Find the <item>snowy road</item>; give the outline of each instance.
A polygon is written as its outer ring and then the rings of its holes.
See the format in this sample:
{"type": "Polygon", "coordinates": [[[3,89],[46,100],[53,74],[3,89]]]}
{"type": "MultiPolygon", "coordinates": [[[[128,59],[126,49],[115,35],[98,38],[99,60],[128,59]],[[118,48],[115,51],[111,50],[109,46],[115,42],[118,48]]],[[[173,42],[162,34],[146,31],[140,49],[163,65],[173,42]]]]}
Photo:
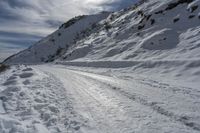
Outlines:
{"type": "Polygon", "coordinates": [[[73,70],[68,69],[62,66],[52,66],[45,65],[41,66],[35,66],[34,69],[41,71],[54,77],[64,85],[65,92],[73,107],[74,112],[85,121],[81,126],[77,128],[77,132],[117,133],[150,132],[189,132],[200,132],[200,91],[192,88],[183,87],[170,85],[152,80],[140,79],[132,77],[122,78],[120,79],[115,77],[73,70]]]}

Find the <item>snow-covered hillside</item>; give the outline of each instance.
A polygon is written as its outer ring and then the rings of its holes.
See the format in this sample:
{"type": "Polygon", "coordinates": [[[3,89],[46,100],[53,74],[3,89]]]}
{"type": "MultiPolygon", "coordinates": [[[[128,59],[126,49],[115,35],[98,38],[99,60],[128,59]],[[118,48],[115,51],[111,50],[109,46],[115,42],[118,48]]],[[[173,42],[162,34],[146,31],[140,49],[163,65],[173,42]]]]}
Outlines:
{"type": "Polygon", "coordinates": [[[96,15],[84,16],[79,16],[72,19],[65,23],[56,31],[29,48],[19,53],[8,58],[5,62],[14,64],[23,63],[34,64],[32,63],[50,62],[54,61],[57,58],[64,53],[71,47],[72,47],[79,36],[80,33],[86,31],[93,25],[101,20],[106,18],[109,14],[108,12],[103,12],[101,13],[96,15]]]}
{"type": "Polygon", "coordinates": [[[142,73],[149,74],[158,73],[164,76],[170,76],[179,78],[184,76],[187,77],[196,76],[196,79],[199,79],[200,69],[200,44],[200,1],[198,0],[193,1],[191,0],[162,1],[156,0],[151,0],[138,7],[134,7],[111,14],[107,19],[100,23],[102,28],[93,34],[81,40],[76,43],[77,46],[73,48],[63,56],[58,62],[65,62],[64,64],[84,66],[87,65],[98,67],[97,63],[106,66],[109,64],[110,68],[117,66],[126,66],[131,67],[137,73],[142,73]],[[105,25],[105,28],[102,26],[105,25]]]}

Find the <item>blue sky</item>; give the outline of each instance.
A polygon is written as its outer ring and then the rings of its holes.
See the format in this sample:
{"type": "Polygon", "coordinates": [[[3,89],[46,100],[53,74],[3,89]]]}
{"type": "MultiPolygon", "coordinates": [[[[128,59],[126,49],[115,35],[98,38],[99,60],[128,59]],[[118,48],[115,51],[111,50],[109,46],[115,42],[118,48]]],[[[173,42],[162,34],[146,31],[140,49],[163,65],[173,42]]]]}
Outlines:
{"type": "Polygon", "coordinates": [[[54,31],[64,22],[75,16],[80,15],[87,14],[91,14],[106,10],[111,11],[120,9],[132,5],[136,0],[0,0],[0,61],[4,59],[4,58],[25,48],[36,42],[54,31]]]}

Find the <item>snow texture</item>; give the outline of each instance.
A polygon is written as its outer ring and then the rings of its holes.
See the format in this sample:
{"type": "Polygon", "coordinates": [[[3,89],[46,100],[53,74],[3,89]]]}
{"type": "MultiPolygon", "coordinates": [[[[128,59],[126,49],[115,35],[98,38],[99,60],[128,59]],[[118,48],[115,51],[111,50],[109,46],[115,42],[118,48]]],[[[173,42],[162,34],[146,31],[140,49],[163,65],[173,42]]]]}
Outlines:
{"type": "Polygon", "coordinates": [[[11,65],[11,68],[5,71],[0,74],[0,133],[92,133],[164,133],[168,132],[179,133],[196,133],[200,132],[200,54],[200,0],[145,0],[144,4],[139,4],[113,13],[103,12],[96,15],[82,16],[74,18],[64,24],[56,31],[29,48],[21,52],[6,59],[3,63],[11,65]]]}

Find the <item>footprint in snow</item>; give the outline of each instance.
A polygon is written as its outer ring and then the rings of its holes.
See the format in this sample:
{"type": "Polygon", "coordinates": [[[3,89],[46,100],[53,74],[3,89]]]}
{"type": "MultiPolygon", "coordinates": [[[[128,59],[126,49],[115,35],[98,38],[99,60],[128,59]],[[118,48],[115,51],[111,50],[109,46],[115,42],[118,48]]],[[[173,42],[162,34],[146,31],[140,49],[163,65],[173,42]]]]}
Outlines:
{"type": "Polygon", "coordinates": [[[42,99],[36,98],[34,101],[38,103],[44,103],[44,101],[42,99]]]}
{"type": "Polygon", "coordinates": [[[1,100],[5,100],[9,99],[10,96],[13,96],[13,94],[21,90],[20,88],[16,87],[9,87],[7,88],[0,93],[0,98],[1,100]]]}
{"type": "Polygon", "coordinates": [[[14,85],[18,82],[15,80],[8,80],[4,83],[2,84],[5,86],[14,85]]]}
{"type": "Polygon", "coordinates": [[[16,81],[17,77],[13,75],[7,79],[6,82],[5,81],[2,85],[6,86],[10,85],[14,85],[18,82],[16,81]]]}
{"type": "Polygon", "coordinates": [[[51,112],[55,113],[59,113],[59,109],[52,105],[48,107],[51,112]]]}
{"type": "Polygon", "coordinates": [[[44,103],[46,104],[38,104],[40,103],[37,104],[33,106],[35,110],[40,110],[46,107],[48,107],[49,104],[44,103]]]}
{"type": "Polygon", "coordinates": [[[33,73],[23,73],[18,76],[21,78],[28,78],[33,76],[33,73]]]}
{"type": "Polygon", "coordinates": [[[7,81],[12,80],[14,80],[18,78],[14,75],[10,77],[7,79],[7,81]]]}
{"type": "Polygon", "coordinates": [[[32,71],[34,69],[30,68],[26,68],[26,69],[21,70],[25,72],[28,71],[32,71]]]}
{"type": "Polygon", "coordinates": [[[29,85],[30,83],[30,81],[28,80],[26,80],[24,81],[23,82],[24,85],[29,85]]]}

